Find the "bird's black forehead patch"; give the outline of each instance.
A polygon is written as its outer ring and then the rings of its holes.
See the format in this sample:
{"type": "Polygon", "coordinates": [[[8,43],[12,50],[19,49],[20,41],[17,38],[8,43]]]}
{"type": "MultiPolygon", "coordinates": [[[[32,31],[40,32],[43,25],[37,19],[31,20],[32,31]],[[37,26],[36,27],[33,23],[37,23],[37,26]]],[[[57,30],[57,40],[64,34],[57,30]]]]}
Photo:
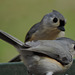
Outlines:
{"type": "Polygon", "coordinates": [[[64,20],[60,20],[60,26],[65,26],[65,21],[64,20]]]}

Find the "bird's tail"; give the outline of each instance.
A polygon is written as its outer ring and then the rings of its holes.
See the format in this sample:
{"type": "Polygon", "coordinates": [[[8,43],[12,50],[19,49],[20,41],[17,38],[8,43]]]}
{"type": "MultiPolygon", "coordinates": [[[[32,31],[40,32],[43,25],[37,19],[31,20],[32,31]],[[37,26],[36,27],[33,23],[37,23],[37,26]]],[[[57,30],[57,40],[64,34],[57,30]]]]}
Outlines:
{"type": "Polygon", "coordinates": [[[16,38],[5,32],[1,30],[0,31],[0,39],[1,39],[7,42],[17,48],[23,46],[21,45],[25,44],[16,38]]]}

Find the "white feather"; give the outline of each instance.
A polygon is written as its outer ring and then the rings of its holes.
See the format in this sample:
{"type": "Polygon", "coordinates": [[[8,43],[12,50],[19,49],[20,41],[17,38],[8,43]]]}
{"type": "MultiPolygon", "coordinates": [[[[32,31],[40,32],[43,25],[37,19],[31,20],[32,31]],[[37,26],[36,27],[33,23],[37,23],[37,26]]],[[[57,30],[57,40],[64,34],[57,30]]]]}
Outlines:
{"type": "Polygon", "coordinates": [[[45,75],[53,75],[53,72],[47,72],[47,74],[45,75]]]}

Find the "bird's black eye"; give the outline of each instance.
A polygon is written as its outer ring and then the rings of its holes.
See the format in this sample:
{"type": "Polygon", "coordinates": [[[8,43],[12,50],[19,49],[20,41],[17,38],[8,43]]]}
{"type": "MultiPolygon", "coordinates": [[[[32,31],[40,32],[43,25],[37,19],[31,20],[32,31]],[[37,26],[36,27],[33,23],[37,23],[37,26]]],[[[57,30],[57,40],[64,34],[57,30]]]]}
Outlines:
{"type": "Polygon", "coordinates": [[[54,18],[53,21],[55,23],[59,20],[56,18],[54,18]]]}

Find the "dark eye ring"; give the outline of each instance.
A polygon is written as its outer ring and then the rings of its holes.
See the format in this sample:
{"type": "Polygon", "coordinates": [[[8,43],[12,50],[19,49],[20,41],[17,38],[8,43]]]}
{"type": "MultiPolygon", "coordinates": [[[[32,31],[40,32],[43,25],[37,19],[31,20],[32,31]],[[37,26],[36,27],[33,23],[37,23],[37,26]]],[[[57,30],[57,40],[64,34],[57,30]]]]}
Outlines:
{"type": "Polygon", "coordinates": [[[56,18],[54,18],[53,21],[55,23],[59,20],[56,18]]]}

